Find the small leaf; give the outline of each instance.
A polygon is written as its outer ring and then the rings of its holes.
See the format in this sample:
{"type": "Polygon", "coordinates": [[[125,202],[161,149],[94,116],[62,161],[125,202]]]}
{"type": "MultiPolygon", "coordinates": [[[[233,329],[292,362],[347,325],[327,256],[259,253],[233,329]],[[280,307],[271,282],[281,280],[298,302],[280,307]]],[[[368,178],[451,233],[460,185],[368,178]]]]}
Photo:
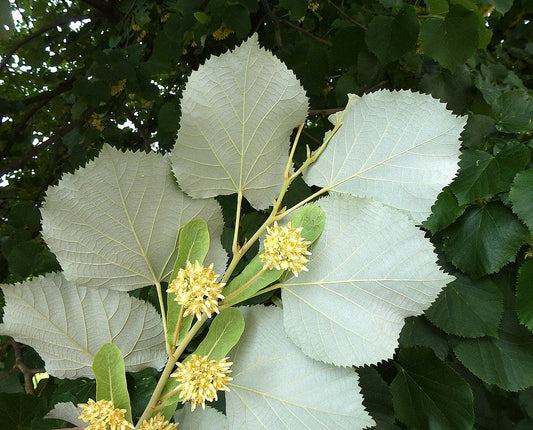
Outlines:
{"type": "Polygon", "coordinates": [[[518,278],[517,287],[517,299],[516,303],[517,307],[517,312],[520,322],[526,326],[533,332],[533,258],[530,258],[521,265],[518,278]]]}
{"type": "MultiPolygon", "coordinates": [[[[175,279],[180,269],[185,269],[187,261],[194,263],[197,261],[202,265],[209,250],[210,238],[207,223],[201,219],[197,219],[188,222],[179,232],[178,247],[178,255],[171,275],[168,279],[171,281],[175,279]]],[[[166,336],[168,345],[174,346],[174,333],[182,306],[174,300],[176,296],[174,293],[167,293],[167,323],[168,331],[166,336]]],[[[182,318],[180,326],[180,332],[178,336],[178,343],[186,334],[193,320],[193,316],[187,316],[182,318]]]]}
{"type": "Polygon", "coordinates": [[[451,191],[449,187],[446,187],[439,195],[436,202],[432,207],[432,212],[430,216],[422,225],[425,228],[434,234],[439,231],[447,227],[454,222],[457,218],[463,214],[467,207],[467,205],[459,205],[456,197],[451,191]]]}
{"type": "Polygon", "coordinates": [[[226,410],[229,428],[242,429],[295,429],[304,428],[361,429],[375,424],[363,407],[357,375],[351,368],[337,368],[308,358],[287,338],[283,331],[281,310],[274,307],[255,306],[243,309],[246,325],[246,331],[235,348],[232,357],[232,380],[228,385],[230,390],[226,395],[226,410]]]}
{"type": "Polygon", "coordinates": [[[400,334],[399,341],[400,348],[406,348],[423,346],[431,348],[433,352],[439,359],[444,360],[450,350],[447,340],[441,331],[430,323],[424,316],[406,318],[405,323],[400,334]]]}
{"type": "Polygon", "coordinates": [[[504,316],[502,324],[497,337],[487,337],[476,339],[466,339],[458,341],[453,348],[456,355],[463,365],[479,378],[489,384],[494,384],[506,390],[518,391],[533,385],[533,334],[518,323],[513,313],[507,312],[504,316]]]}
{"type": "Polygon", "coordinates": [[[294,128],[305,120],[308,102],[303,89],[292,72],[269,52],[259,48],[256,34],[231,52],[211,58],[190,76],[183,94],[181,105],[182,113],[180,131],[171,157],[174,172],[182,189],[194,198],[203,198],[242,192],[245,198],[257,209],[268,208],[281,189],[284,171],[288,158],[289,138],[294,128]]]}
{"type": "Polygon", "coordinates": [[[53,419],[57,419],[66,421],[78,427],[82,428],[87,424],[78,418],[82,412],[81,408],[77,407],[71,402],[61,402],[54,405],[54,407],[51,411],[46,414],[45,418],[53,419]]]}
{"type": "Polygon", "coordinates": [[[518,216],[529,228],[532,233],[533,231],[533,169],[528,169],[528,170],[518,173],[515,178],[510,191],[509,197],[511,201],[513,210],[518,216]]]}
{"type": "Polygon", "coordinates": [[[352,96],[344,112],[337,114],[338,120],[344,122],[317,161],[304,173],[304,179],[309,185],[327,186],[333,190],[363,197],[370,197],[406,212],[417,222],[423,221],[430,213],[432,205],[444,186],[448,185],[455,176],[459,154],[459,137],[466,120],[455,116],[441,103],[429,96],[407,91],[380,91],[358,98],[352,96]]]}
{"type": "Polygon", "coordinates": [[[105,145],[98,158],[73,174],[64,175],[57,186],[49,188],[42,210],[43,224],[43,236],[64,270],[66,277],[81,286],[104,287],[129,291],[167,279],[172,270],[179,229],[189,220],[202,217],[210,227],[212,259],[220,266],[225,265],[226,257],[219,240],[223,225],[222,215],[218,203],[213,200],[192,200],[177,188],[167,160],[155,153],[144,153],[122,152],[105,145]]]}
{"type": "Polygon", "coordinates": [[[229,352],[239,340],[244,330],[245,324],[244,319],[240,311],[235,308],[227,308],[215,317],[209,329],[208,333],[193,354],[204,356],[208,356],[208,360],[220,360],[227,356],[229,352]]]}
{"type": "Polygon", "coordinates": [[[449,6],[447,0],[425,0],[426,5],[428,6],[429,10],[432,15],[445,15],[449,10],[449,6]]]}
{"type": "Polygon", "coordinates": [[[398,359],[401,369],[391,384],[394,407],[397,418],[410,428],[430,429],[472,429],[474,424],[473,395],[469,385],[464,379],[451,368],[434,356],[430,350],[423,348],[400,349],[398,359]]]}
{"type": "Polygon", "coordinates": [[[50,375],[62,378],[95,377],[91,367],[95,355],[104,343],[112,342],[122,351],[127,371],[135,372],[148,367],[161,368],[166,360],[164,338],[160,316],[152,306],[125,293],[104,289],[99,290],[76,286],[64,278],[62,274],[53,273],[17,285],[1,285],[6,303],[0,333],[11,336],[18,341],[34,348],[46,363],[46,370],[50,375]]]}
{"type": "Polygon", "coordinates": [[[97,389],[96,400],[108,400],[112,401],[115,408],[126,410],[125,418],[131,423],[132,419],[130,400],[126,380],[124,359],[119,348],[111,343],[107,343],[102,346],[95,356],[92,367],[96,380],[96,385],[97,389]]]}
{"type": "Polygon", "coordinates": [[[336,194],[318,201],[318,206],[324,211],[327,221],[324,231],[314,246],[307,266],[309,270],[289,279],[282,289],[284,324],[288,336],[311,358],[342,366],[372,364],[393,356],[405,317],[418,315],[432,303],[442,288],[453,278],[443,273],[436,264],[436,258],[431,245],[422,231],[415,227],[404,213],[372,200],[336,194]]]}
{"type": "Polygon", "coordinates": [[[480,207],[471,207],[450,227],[443,231],[444,241],[444,252],[455,266],[475,279],[485,274],[490,274],[496,272],[506,264],[514,260],[517,253],[527,235],[527,230],[511,211],[498,202],[492,202],[480,207]]]}
{"type": "Polygon", "coordinates": [[[378,372],[374,367],[365,367],[357,368],[357,371],[362,392],[364,392],[364,399],[363,404],[368,410],[371,415],[376,422],[376,427],[381,430],[387,430],[400,429],[395,425],[395,421],[392,398],[388,384],[382,378],[378,372]]]}
{"type": "Polygon", "coordinates": [[[503,301],[503,294],[496,284],[489,278],[474,281],[463,275],[457,273],[457,279],[448,285],[429,309],[425,313],[433,324],[450,334],[467,337],[479,337],[487,335],[496,336],[504,310],[503,301]]]}
{"type": "Polygon", "coordinates": [[[453,4],[449,6],[449,12],[443,17],[430,17],[422,22],[420,36],[424,53],[437,61],[443,66],[453,71],[458,66],[464,63],[474,52],[478,46],[479,42],[479,27],[478,17],[476,13],[460,5],[453,4]]]}
{"type": "Polygon", "coordinates": [[[179,430],[196,430],[200,429],[219,430],[228,430],[227,418],[224,414],[211,407],[208,406],[204,409],[197,408],[192,413],[190,407],[184,407],[176,412],[174,416],[175,422],[179,423],[179,430]]]}
{"type": "Polygon", "coordinates": [[[460,205],[466,204],[475,200],[491,198],[498,193],[504,192],[508,191],[516,173],[524,169],[529,161],[530,155],[528,150],[524,144],[516,141],[508,141],[503,147],[494,157],[486,152],[474,149],[463,151],[459,165],[460,171],[451,188],[457,198],[460,205]]]}

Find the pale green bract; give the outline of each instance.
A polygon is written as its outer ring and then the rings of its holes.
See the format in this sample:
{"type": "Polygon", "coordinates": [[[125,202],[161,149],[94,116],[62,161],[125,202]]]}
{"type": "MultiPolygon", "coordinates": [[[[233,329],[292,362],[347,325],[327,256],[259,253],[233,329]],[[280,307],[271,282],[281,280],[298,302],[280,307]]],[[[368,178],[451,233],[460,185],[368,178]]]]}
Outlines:
{"type": "Polygon", "coordinates": [[[254,306],[243,310],[246,325],[246,329],[230,358],[234,362],[231,375],[234,379],[228,385],[230,390],[226,395],[226,410],[230,429],[327,429],[345,430],[361,429],[375,424],[363,407],[357,375],[351,368],[341,368],[328,365],[311,359],[302,353],[288,338],[283,330],[282,311],[275,307],[254,306]]]}
{"type": "Polygon", "coordinates": [[[152,305],[132,297],[126,293],[107,289],[94,289],[78,287],[64,278],[62,274],[53,273],[21,284],[9,285],[0,285],[5,297],[4,322],[0,327],[0,334],[12,336],[16,341],[29,345],[35,349],[45,362],[46,371],[53,376],[72,379],[83,377],[94,378],[92,367],[94,357],[104,343],[114,343],[121,351],[124,357],[126,370],[132,372],[139,371],[147,367],[161,368],[166,361],[165,342],[161,318],[152,305]]]}
{"type": "Polygon", "coordinates": [[[430,96],[408,91],[392,91],[384,90],[358,97],[352,95],[345,110],[331,117],[333,123],[343,121],[342,125],[319,158],[303,175],[307,184],[328,187],[333,190],[363,197],[369,197],[407,212],[417,224],[427,218],[438,195],[452,180],[457,172],[459,157],[459,137],[467,118],[454,116],[444,105],[430,96]]]}
{"type": "Polygon", "coordinates": [[[208,224],[211,240],[211,252],[207,258],[216,265],[216,270],[224,271],[227,256],[220,243],[223,221],[219,204],[212,199],[194,200],[180,191],[176,185],[167,160],[155,153],[144,153],[122,152],[105,145],[98,158],[73,174],[65,175],[57,186],[48,189],[42,212],[43,236],[60,263],[66,277],[81,286],[116,289],[129,291],[164,280],[172,270],[176,256],[175,252],[179,229],[192,219],[203,218],[208,224]]]}
{"type": "Polygon", "coordinates": [[[307,266],[309,270],[289,279],[282,290],[285,329],[290,337],[309,357],[342,366],[373,364],[385,359],[392,358],[405,317],[421,314],[435,299],[443,287],[454,278],[442,272],[437,265],[432,245],[424,236],[423,232],[414,226],[404,213],[367,198],[336,194],[322,199],[316,202],[326,215],[326,226],[321,236],[315,243],[307,266]]]}
{"type": "Polygon", "coordinates": [[[269,52],[259,47],[256,34],[233,51],[210,59],[197,71],[192,73],[187,83],[181,102],[182,117],[177,140],[172,155],[172,160],[174,172],[182,189],[194,198],[203,198],[242,192],[245,198],[257,209],[267,208],[277,196],[283,183],[283,172],[288,158],[289,138],[294,128],[304,122],[307,114],[308,104],[305,92],[292,72],[269,52]]]}

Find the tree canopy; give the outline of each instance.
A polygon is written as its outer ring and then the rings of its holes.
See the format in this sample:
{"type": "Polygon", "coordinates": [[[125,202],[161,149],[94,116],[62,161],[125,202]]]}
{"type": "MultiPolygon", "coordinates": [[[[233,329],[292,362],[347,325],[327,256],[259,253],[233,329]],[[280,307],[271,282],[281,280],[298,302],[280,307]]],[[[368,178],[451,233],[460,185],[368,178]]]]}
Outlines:
{"type": "MultiPolygon", "coordinates": [[[[231,50],[256,32],[261,45],[275,54],[299,79],[309,98],[309,115],[294,159],[300,162],[306,158],[305,144],[312,150],[319,148],[323,134],[332,127],[327,117],[345,108],[350,93],[358,96],[380,90],[410,90],[433,95],[457,115],[466,115],[459,174],[439,196],[430,216],[420,224],[435,245],[441,267],[455,277],[423,316],[407,318],[394,360],[358,369],[365,406],[380,428],[460,428],[501,429],[533,427],[533,174],[532,163],[533,139],[533,3],[528,0],[374,0],[350,1],[320,0],[136,0],[0,0],[0,220],[0,283],[21,282],[61,268],[42,240],[40,210],[48,187],[94,158],[107,143],[114,148],[168,154],[174,146],[181,116],[180,105],[188,76],[210,57],[231,50]]],[[[0,355],[0,420],[15,429],[55,429],[59,422],[42,418],[58,401],[86,402],[95,392],[95,383],[91,379],[61,380],[44,375],[43,360],[30,348],[2,336],[0,355]]],[[[134,416],[142,411],[155,385],[157,372],[149,369],[127,375],[134,416]]],[[[267,217],[249,205],[244,208],[239,240],[243,243],[267,217]]],[[[235,196],[218,197],[226,222],[222,236],[224,247],[231,248],[235,196]]],[[[312,193],[311,188],[298,179],[290,187],[286,201],[298,201],[312,193]]],[[[154,303],[157,299],[152,290],[145,289],[133,294],[154,303]]]]}

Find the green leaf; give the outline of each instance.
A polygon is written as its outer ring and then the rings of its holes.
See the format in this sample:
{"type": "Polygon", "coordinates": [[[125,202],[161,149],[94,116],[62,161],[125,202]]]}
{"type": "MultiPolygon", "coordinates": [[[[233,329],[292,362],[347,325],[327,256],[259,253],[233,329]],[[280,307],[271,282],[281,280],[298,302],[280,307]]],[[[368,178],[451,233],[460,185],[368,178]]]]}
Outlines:
{"type": "Polygon", "coordinates": [[[3,428],[11,430],[33,430],[32,424],[32,420],[37,417],[42,417],[47,409],[46,398],[22,393],[0,393],[0,420],[3,428]]]}
{"type": "Polygon", "coordinates": [[[528,170],[518,173],[514,179],[510,192],[509,197],[512,204],[512,209],[518,216],[529,228],[532,233],[533,231],[533,169],[528,169],[528,170]]]}
{"type": "Polygon", "coordinates": [[[502,92],[496,99],[492,105],[496,121],[496,125],[499,131],[510,133],[526,132],[533,129],[533,99],[526,90],[513,90],[502,92]]]}
{"type": "Polygon", "coordinates": [[[432,207],[432,212],[430,216],[422,225],[425,228],[434,234],[439,231],[447,227],[463,214],[467,207],[467,205],[459,205],[457,199],[450,189],[450,187],[446,187],[439,195],[436,202],[432,207]]]}
{"type": "Polygon", "coordinates": [[[303,89],[292,72],[270,53],[260,48],[256,34],[232,52],[211,58],[195,72],[191,74],[183,94],[181,105],[182,111],[181,125],[176,143],[171,156],[174,172],[182,189],[194,198],[203,198],[240,192],[257,209],[268,208],[281,189],[284,171],[288,158],[289,138],[294,128],[305,120],[308,102],[303,89]]]}
{"type": "Polygon", "coordinates": [[[523,143],[516,141],[510,141],[505,143],[502,149],[493,156],[486,152],[474,149],[463,151],[459,165],[460,169],[459,173],[451,187],[452,190],[457,197],[460,205],[466,204],[479,199],[487,199],[492,197],[498,193],[508,191],[511,184],[517,172],[523,170],[526,166],[530,157],[529,151],[523,143]]]}
{"type": "Polygon", "coordinates": [[[443,15],[447,14],[449,10],[449,6],[447,0],[425,0],[425,2],[429,10],[432,15],[443,15]]]}
{"type": "Polygon", "coordinates": [[[425,313],[432,323],[449,334],[467,337],[479,337],[487,335],[496,336],[504,312],[503,299],[503,294],[496,284],[490,278],[485,278],[474,281],[463,275],[457,274],[457,279],[448,285],[429,309],[425,313]]]}
{"type": "Polygon", "coordinates": [[[283,8],[288,9],[291,20],[296,21],[305,16],[307,12],[308,8],[308,4],[309,4],[307,0],[280,0],[279,5],[283,8]]]}
{"type": "Polygon", "coordinates": [[[219,430],[228,430],[227,416],[211,407],[207,406],[205,409],[197,408],[192,413],[189,407],[184,407],[177,411],[174,416],[175,422],[179,423],[179,430],[196,430],[200,429],[219,430]]]}
{"type": "Polygon", "coordinates": [[[431,348],[436,356],[443,361],[447,355],[450,349],[446,339],[442,332],[431,324],[424,316],[406,318],[405,323],[399,337],[399,342],[400,348],[406,348],[422,346],[431,348]]]}
{"type": "Polygon", "coordinates": [[[517,391],[533,385],[533,334],[518,323],[515,315],[511,312],[506,312],[497,337],[487,337],[476,339],[459,340],[453,348],[456,355],[463,365],[479,378],[489,384],[494,384],[506,390],[517,391]]]}
{"type": "Polygon", "coordinates": [[[226,395],[226,411],[229,428],[245,428],[252,429],[261,428],[278,429],[319,428],[344,429],[360,429],[375,424],[362,405],[362,398],[358,384],[358,375],[350,368],[335,367],[308,358],[288,339],[283,330],[281,309],[273,307],[256,306],[243,309],[246,326],[246,330],[235,348],[231,359],[233,380],[228,385],[230,390],[226,395]]]}
{"type": "Polygon", "coordinates": [[[167,279],[170,274],[175,257],[179,228],[190,220],[202,217],[210,228],[212,261],[220,268],[226,264],[226,255],[219,240],[223,225],[223,219],[218,203],[213,200],[192,200],[177,188],[168,163],[160,154],[123,152],[105,145],[99,157],[74,173],[65,175],[57,185],[48,189],[45,203],[42,208],[43,226],[43,236],[64,270],[66,277],[80,286],[103,287],[129,291],[167,279]]]}
{"type": "Polygon", "coordinates": [[[467,119],[455,116],[441,103],[429,96],[407,91],[379,91],[361,97],[352,97],[344,111],[337,114],[331,121],[342,121],[343,125],[337,132],[319,158],[304,174],[304,179],[309,185],[328,186],[333,190],[363,197],[370,197],[407,212],[417,222],[423,221],[430,213],[431,207],[444,186],[450,183],[456,173],[459,154],[459,136],[467,119]]]}
{"type": "Polygon", "coordinates": [[[178,129],[180,112],[175,103],[167,102],[161,106],[158,115],[158,131],[165,133],[175,133],[178,129]]]}
{"type": "Polygon", "coordinates": [[[396,417],[410,428],[429,429],[472,429],[474,424],[473,395],[469,385],[464,379],[451,368],[434,356],[430,350],[423,348],[401,349],[398,355],[400,371],[391,384],[391,389],[396,417]]]}
{"type": "Polygon", "coordinates": [[[450,227],[443,231],[444,243],[444,251],[449,260],[458,268],[475,279],[485,274],[490,274],[499,270],[506,264],[514,260],[516,255],[527,235],[527,230],[521,222],[515,217],[513,213],[499,202],[492,202],[483,206],[471,207],[450,227]]]}
{"type": "Polygon", "coordinates": [[[502,15],[509,11],[511,9],[514,0],[488,0],[487,2],[490,4],[494,5],[497,11],[501,13],[502,15]]]}
{"type": "Polygon", "coordinates": [[[239,340],[244,330],[245,324],[244,319],[239,309],[233,308],[227,308],[217,315],[213,321],[206,336],[194,352],[195,355],[208,356],[208,360],[220,360],[227,356],[229,352],[239,340]]]}
{"type": "Polygon", "coordinates": [[[478,46],[479,40],[479,36],[478,17],[476,13],[465,8],[463,6],[452,4],[449,8],[449,12],[443,17],[431,17],[423,21],[421,27],[420,36],[424,53],[437,61],[444,67],[453,71],[456,67],[464,63],[474,52],[478,46]]]}
{"type": "Polygon", "coordinates": [[[130,400],[127,386],[124,360],[120,349],[112,343],[107,343],[101,347],[95,356],[92,367],[96,380],[97,393],[96,394],[96,400],[108,400],[112,401],[115,408],[126,410],[125,418],[131,423],[132,419],[130,400]]]}
{"type": "Polygon", "coordinates": [[[419,28],[419,22],[415,11],[412,6],[404,6],[395,17],[389,16],[377,16],[372,19],[368,26],[365,37],[368,48],[372,52],[378,57],[381,62],[385,64],[389,62],[397,60],[409,51],[414,50],[418,36],[419,28]]]}
{"type": "Polygon", "coordinates": [[[526,326],[533,332],[533,259],[531,258],[521,265],[518,278],[517,287],[517,312],[520,322],[526,326]]]}
{"type": "Polygon", "coordinates": [[[102,345],[111,341],[122,351],[127,371],[134,372],[149,367],[161,368],[166,360],[161,320],[160,316],[152,306],[125,293],[106,289],[91,289],[76,286],[64,278],[62,274],[54,273],[21,284],[0,286],[4,294],[6,303],[4,310],[3,323],[0,327],[0,334],[11,336],[19,342],[29,345],[36,350],[45,362],[47,371],[50,375],[62,378],[94,377],[92,367],[94,357],[102,345]]]}
{"type": "Polygon", "coordinates": [[[442,288],[453,278],[440,271],[432,247],[422,231],[415,227],[404,213],[372,200],[335,193],[318,201],[318,206],[324,211],[327,221],[324,231],[313,247],[307,266],[309,270],[289,279],[282,289],[285,328],[289,337],[311,358],[342,366],[372,364],[393,356],[405,317],[421,314],[434,300],[442,288]]]}
{"type": "MultiPolygon", "coordinates": [[[[325,215],[319,207],[313,204],[308,204],[298,211],[290,221],[293,228],[303,227],[301,235],[306,241],[315,242],[323,231],[325,224],[325,215]]],[[[243,301],[249,298],[263,288],[269,285],[279,279],[283,275],[284,271],[273,269],[264,273],[254,281],[246,288],[236,296],[225,302],[229,306],[243,301]]],[[[223,294],[227,297],[248,282],[262,270],[263,264],[259,253],[252,260],[238,276],[224,289],[223,294]]]]}
{"type": "Polygon", "coordinates": [[[473,114],[475,115],[469,115],[468,120],[462,135],[463,147],[474,149],[486,149],[487,145],[487,137],[495,134],[497,130],[496,129],[494,120],[490,117],[483,115],[473,114]]]}
{"type": "Polygon", "coordinates": [[[200,24],[208,24],[211,20],[211,16],[203,12],[198,11],[193,13],[194,17],[200,24]]]}
{"type": "MultiPolygon", "coordinates": [[[[188,222],[179,232],[178,247],[178,255],[171,275],[169,279],[171,281],[175,279],[180,269],[185,269],[187,261],[193,263],[197,261],[202,265],[209,250],[210,238],[207,223],[202,219],[197,219],[188,222]]],[[[167,326],[168,330],[166,336],[167,344],[173,346],[174,340],[174,333],[182,306],[174,300],[176,295],[173,293],[167,293],[167,326]]],[[[182,319],[180,326],[180,332],[178,336],[178,342],[185,336],[193,320],[193,316],[187,316],[182,319]]]]}

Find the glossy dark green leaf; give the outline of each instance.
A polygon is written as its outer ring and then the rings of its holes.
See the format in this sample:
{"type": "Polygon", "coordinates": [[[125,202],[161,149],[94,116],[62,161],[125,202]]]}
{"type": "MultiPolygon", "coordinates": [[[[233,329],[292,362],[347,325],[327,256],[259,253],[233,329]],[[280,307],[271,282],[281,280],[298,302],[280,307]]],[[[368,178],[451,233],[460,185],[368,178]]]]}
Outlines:
{"type": "Polygon", "coordinates": [[[473,149],[485,149],[487,142],[487,137],[488,137],[496,133],[495,121],[490,116],[475,114],[469,116],[468,120],[462,135],[463,146],[473,149]]]}
{"type": "Polygon", "coordinates": [[[533,258],[531,258],[524,262],[520,268],[517,284],[517,312],[520,322],[526,326],[533,332],[533,258]]]}
{"type": "Polygon", "coordinates": [[[410,6],[405,6],[400,10],[396,16],[378,16],[374,17],[368,26],[366,33],[366,43],[370,50],[379,58],[382,63],[386,63],[397,60],[404,54],[410,50],[414,50],[418,36],[419,28],[419,22],[414,8],[410,6]]]}
{"type": "Polygon", "coordinates": [[[459,5],[451,4],[448,13],[443,17],[431,17],[423,21],[420,31],[420,36],[424,53],[437,61],[444,67],[453,70],[458,66],[464,63],[474,52],[478,46],[479,40],[478,18],[475,12],[469,10],[459,5]]]}
{"type": "Polygon", "coordinates": [[[125,418],[132,423],[132,418],[129,394],[127,388],[124,359],[119,348],[112,343],[108,343],[103,345],[95,356],[93,362],[93,369],[96,380],[96,400],[108,400],[112,401],[115,408],[126,410],[125,418]]]}
{"type": "Polygon", "coordinates": [[[472,206],[451,226],[443,231],[444,251],[449,260],[458,268],[475,279],[485,274],[490,274],[496,272],[506,264],[514,260],[516,255],[527,235],[527,230],[524,226],[509,209],[497,202],[492,202],[485,205],[476,207],[472,206]]]}
{"type": "Polygon", "coordinates": [[[474,421],[473,400],[473,394],[467,382],[451,368],[436,357],[430,350],[423,348],[412,348],[400,350],[397,360],[400,367],[400,371],[391,384],[394,407],[397,418],[410,428],[429,429],[472,429],[474,421]]]}
{"type": "Polygon", "coordinates": [[[519,324],[514,313],[509,311],[505,314],[497,337],[485,337],[477,339],[468,339],[460,340],[454,345],[453,349],[460,362],[480,379],[489,384],[494,384],[506,390],[516,391],[533,386],[533,334],[519,324]]]}
{"type": "Polygon", "coordinates": [[[509,195],[512,205],[513,210],[519,217],[529,228],[532,233],[533,231],[533,169],[529,169],[517,174],[511,187],[510,195],[509,195]]]}
{"type": "Polygon", "coordinates": [[[502,292],[494,282],[488,278],[484,278],[474,281],[464,275],[456,274],[457,279],[445,287],[433,305],[426,311],[426,315],[432,323],[449,334],[467,337],[479,337],[487,335],[496,336],[504,310],[502,292]]]}
{"type": "Polygon", "coordinates": [[[529,161],[530,153],[523,143],[515,141],[509,141],[494,156],[486,152],[474,149],[463,151],[459,165],[460,170],[458,175],[451,187],[458,200],[459,205],[469,203],[475,200],[491,198],[498,193],[508,191],[516,173],[524,169],[529,161]]]}

